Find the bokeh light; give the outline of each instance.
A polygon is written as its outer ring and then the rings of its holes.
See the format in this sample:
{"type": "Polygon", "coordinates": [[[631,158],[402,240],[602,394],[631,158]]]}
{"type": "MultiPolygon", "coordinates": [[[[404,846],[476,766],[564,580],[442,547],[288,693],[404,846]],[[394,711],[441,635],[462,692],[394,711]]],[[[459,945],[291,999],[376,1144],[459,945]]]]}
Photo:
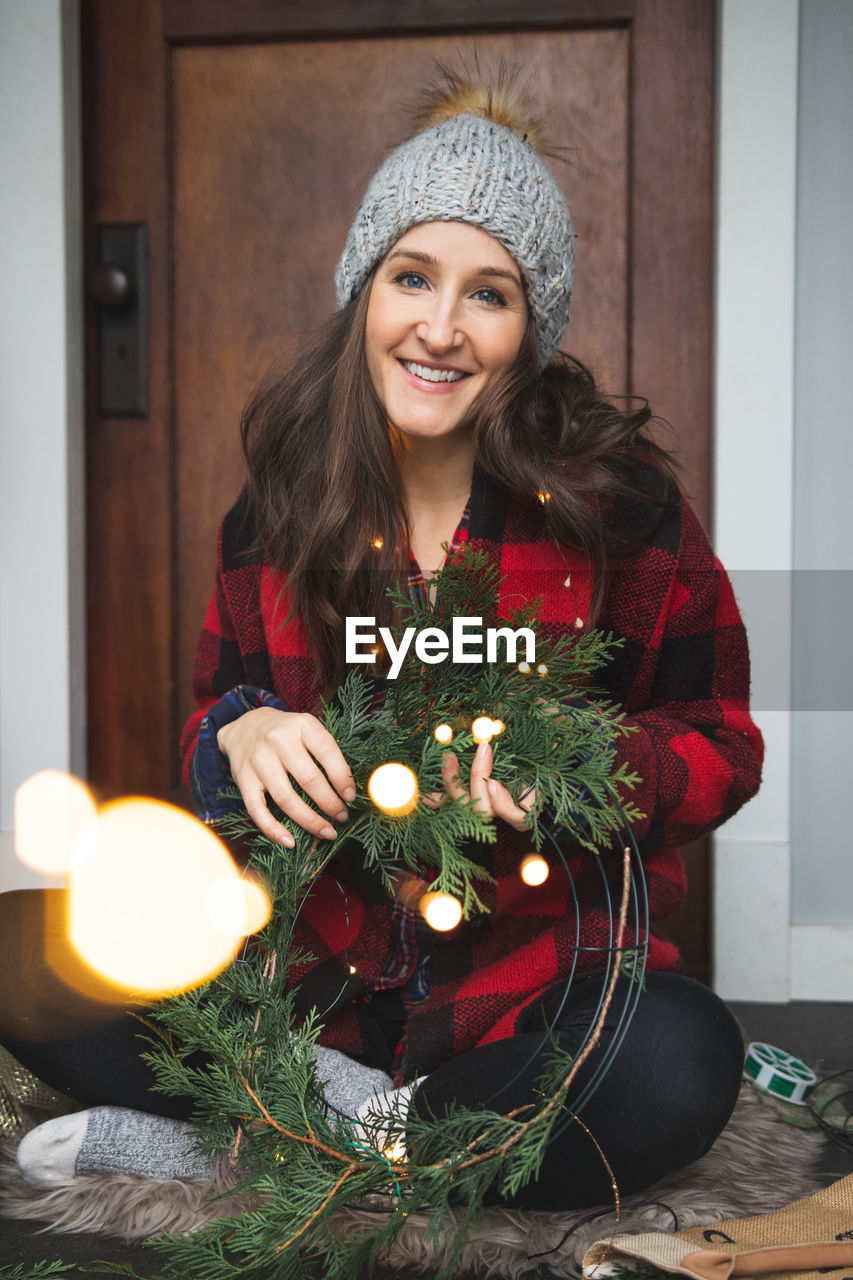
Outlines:
{"type": "Polygon", "coordinates": [[[546,860],[539,854],[531,853],[522,860],[519,870],[523,882],[531,887],[543,884],[548,878],[550,869],[546,860]]]}
{"type": "Polygon", "coordinates": [[[241,878],[227,877],[214,884],[207,893],[206,910],[211,923],[224,934],[239,939],[257,932],[265,926],[270,917],[270,904],[269,899],[261,884],[251,878],[241,878]]]}
{"type": "Polygon", "coordinates": [[[68,927],[70,942],[85,964],[114,985],[151,998],[194,987],[219,972],[236,954],[240,936],[261,926],[269,916],[269,903],[262,888],[254,881],[241,879],[228,851],[215,834],[186,812],[159,801],[131,797],[106,805],[75,842],[70,866],[68,927]]]}
{"type": "Polygon", "coordinates": [[[442,744],[447,744],[451,742],[453,738],[453,730],[451,725],[444,723],[435,726],[434,735],[437,741],[442,744]]]}
{"type": "Polygon", "coordinates": [[[15,851],[18,859],[32,869],[45,874],[63,874],[69,870],[72,846],[85,827],[96,820],[97,812],[94,800],[83,783],[59,770],[46,770],[32,776],[18,788],[15,797],[14,823],[15,827],[15,851]]]}
{"type": "Polygon", "coordinates": [[[461,921],[463,914],[462,904],[454,896],[441,892],[430,892],[423,895],[419,902],[419,910],[430,927],[438,932],[446,932],[455,928],[461,921]]]}
{"type": "Polygon", "coordinates": [[[400,763],[390,762],[377,767],[371,774],[367,784],[368,793],[375,806],[389,816],[400,817],[412,812],[418,803],[419,791],[416,775],[409,767],[400,763]]]}

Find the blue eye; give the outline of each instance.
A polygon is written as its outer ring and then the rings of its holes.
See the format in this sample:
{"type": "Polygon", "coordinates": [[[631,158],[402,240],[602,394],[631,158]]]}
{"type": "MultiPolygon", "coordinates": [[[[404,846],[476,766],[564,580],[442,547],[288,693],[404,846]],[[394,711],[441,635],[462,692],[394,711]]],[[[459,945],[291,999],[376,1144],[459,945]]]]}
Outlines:
{"type": "Polygon", "coordinates": [[[419,289],[426,284],[423,276],[415,272],[402,272],[394,278],[394,283],[400,284],[405,288],[419,289]]]}
{"type": "Polygon", "coordinates": [[[503,307],[507,305],[505,297],[495,289],[486,287],[479,290],[473,295],[489,305],[503,307]]]}

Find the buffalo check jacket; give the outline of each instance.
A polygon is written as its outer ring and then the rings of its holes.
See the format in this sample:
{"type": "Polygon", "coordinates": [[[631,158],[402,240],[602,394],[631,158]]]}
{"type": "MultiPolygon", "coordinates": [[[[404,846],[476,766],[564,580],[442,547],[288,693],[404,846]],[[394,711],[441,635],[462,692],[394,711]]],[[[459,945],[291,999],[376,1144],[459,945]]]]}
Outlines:
{"type": "MultiPolygon", "coordinates": [[[[575,845],[564,849],[569,872],[555,860],[545,885],[528,888],[518,876],[518,864],[530,847],[524,834],[503,827],[498,844],[477,847],[477,857],[496,879],[481,891],[491,911],[448,935],[431,935],[427,962],[422,929],[400,922],[401,911],[362,866],[357,846],[344,846],[331,871],[318,879],[300,916],[298,945],[315,958],[299,971],[298,1007],[318,1009],[324,1026],[321,1040],[356,1057],[368,1054],[365,1008],[374,991],[401,986],[409,1019],[396,1059],[398,1079],[419,1075],[470,1048],[514,1034],[529,1004],[571,973],[604,969],[612,939],[610,913],[601,895],[604,878],[617,898],[621,861],[616,854],[597,857],[575,845]]],[[[745,633],[730,584],[690,506],[684,500],[664,514],[653,535],[611,559],[599,626],[624,640],[596,681],[622,707],[636,731],[618,741],[617,759],[626,759],[642,781],[631,797],[646,817],[634,827],[647,880],[651,921],[664,918],[680,907],[687,887],[678,847],[711,831],[738,810],[758,789],[764,746],[748,709],[749,660],[745,633]]],[[[199,815],[214,825],[225,809],[218,793],[231,777],[216,745],[216,730],[248,708],[268,704],[301,712],[315,707],[314,664],[300,621],[284,624],[288,599],[282,576],[253,551],[254,532],[249,501],[245,491],[222,523],[216,584],[198,645],[194,686],[198,706],[182,737],[185,771],[199,815]]],[[[496,560],[502,579],[499,616],[507,616],[521,599],[543,598],[539,628],[574,630],[588,615],[592,593],[592,571],[585,555],[557,545],[545,528],[540,502],[513,496],[477,471],[468,507],[452,549],[466,541],[496,560]]],[[[678,970],[679,958],[673,943],[650,935],[648,961],[651,968],[678,970]]]]}

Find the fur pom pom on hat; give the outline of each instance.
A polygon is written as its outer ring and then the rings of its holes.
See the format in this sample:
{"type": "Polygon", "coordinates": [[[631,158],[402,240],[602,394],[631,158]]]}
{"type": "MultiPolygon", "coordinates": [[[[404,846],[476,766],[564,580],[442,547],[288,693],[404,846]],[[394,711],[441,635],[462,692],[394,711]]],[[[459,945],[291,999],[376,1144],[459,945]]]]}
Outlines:
{"type": "Polygon", "coordinates": [[[533,130],[520,132],[505,97],[453,77],[451,92],[432,101],[424,119],[427,126],[389,154],[371,181],[351,227],[335,275],[337,306],[343,308],[358,295],[375,265],[383,259],[397,240],[411,227],[431,221],[461,221],[481,227],[500,241],[520,267],[535,325],[541,369],[547,366],[568,325],[574,266],[574,235],[566,202],[545,164],[532,146],[533,130]]]}

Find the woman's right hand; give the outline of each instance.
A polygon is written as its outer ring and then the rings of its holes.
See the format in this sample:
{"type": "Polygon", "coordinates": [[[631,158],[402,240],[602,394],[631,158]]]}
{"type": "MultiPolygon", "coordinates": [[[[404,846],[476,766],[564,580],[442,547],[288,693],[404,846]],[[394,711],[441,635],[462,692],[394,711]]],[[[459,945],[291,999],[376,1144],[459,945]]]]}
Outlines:
{"type": "Polygon", "coordinates": [[[241,793],[248,813],[263,834],[289,848],[295,847],[292,833],[274,818],[267,805],[266,792],[286,815],[311,834],[331,840],[338,832],[299,797],[294,787],[294,782],[331,818],[338,822],[346,821],[349,815],[344,802],[354,800],[356,792],[351,771],[335,739],[317,718],[309,714],[287,712],[262,706],[248,712],[218,730],[216,743],[228,760],[232,776],[241,793]]]}

